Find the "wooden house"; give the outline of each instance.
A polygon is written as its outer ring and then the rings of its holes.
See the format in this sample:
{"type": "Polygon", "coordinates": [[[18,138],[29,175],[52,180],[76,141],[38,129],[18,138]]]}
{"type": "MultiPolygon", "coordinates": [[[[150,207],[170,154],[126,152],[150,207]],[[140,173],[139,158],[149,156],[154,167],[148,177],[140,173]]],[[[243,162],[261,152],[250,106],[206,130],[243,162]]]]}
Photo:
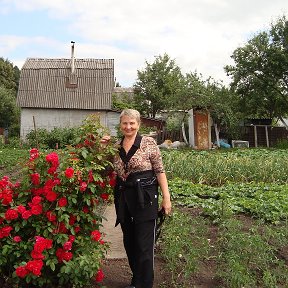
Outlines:
{"type": "Polygon", "coordinates": [[[114,87],[114,59],[74,59],[74,45],[73,43],[71,59],[50,59],[28,58],[21,69],[19,88],[17,96],[17,103],[21,110],[21,119],[20,136],[25,139],[25,136],[36,127],[37,129],[44,128],[49,131],[56,127],[72,127],[81,125],[83,121],[88,115],[98,113],[102,124],[110,129],[112,136],[116,134],[115,127],[119,121],[119,113],[111,111],[112,99],[112,94],[114,87]]]}

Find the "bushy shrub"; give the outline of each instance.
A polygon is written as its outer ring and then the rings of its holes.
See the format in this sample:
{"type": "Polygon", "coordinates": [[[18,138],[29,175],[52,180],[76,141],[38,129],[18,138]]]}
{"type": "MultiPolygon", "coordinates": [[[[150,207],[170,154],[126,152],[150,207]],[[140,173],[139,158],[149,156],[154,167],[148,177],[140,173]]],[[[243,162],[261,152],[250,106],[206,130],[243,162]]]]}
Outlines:
{"type": "Polygon", "coordinates": [[[282,139],[276,142],[278,143],[275,144],[275,148],[280,149],[288,149],[288,139],[282,139]]]}
{"type": "Polygon", "coordinates": [[[38,145],[39,147],[48,149],[63,148],[67,145],[75,143],[76,139],[79,137],[80,133],[80,128],[78,127],[64,128],[58,127],[56,127],[50,131],[47,130],[43,128],[38,129],[37,132],[33,131],[30,131],[26,136],[27,144],[31,147],[35,147],[38,145]]]}
{"type": "Polygon", "coordinates": [[[91,278],[96,275],[96,280],[101,282],[103,275],[100,265],[108,246],[104,241],[100,231],[102,215],[99,211],[99,203],[109,200],[115,180],[110,161],[116,149],[110,144],[101,144],[101,139],[106,131],[100,124],[99,118],[91,117],[86,120],[80,130],[81,133],[77,140],[77,144],[55,152],[43,153],[34,148],[30,150],[30,157],[23,171],[23,176],[20,183],[12,184],[5,175],[0,181],[0,287],[12,285],[8,287],[43,287],[47,288],[62,287],[82,287],[90,282],[91,278]]]}

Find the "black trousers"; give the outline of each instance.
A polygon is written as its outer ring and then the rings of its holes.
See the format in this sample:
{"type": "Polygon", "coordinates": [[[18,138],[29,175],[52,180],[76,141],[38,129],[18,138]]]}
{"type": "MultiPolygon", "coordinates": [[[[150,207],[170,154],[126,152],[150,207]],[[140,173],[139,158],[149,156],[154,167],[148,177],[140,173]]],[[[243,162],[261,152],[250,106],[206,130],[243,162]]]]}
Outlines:
{"type": "Polygon", "coordinates": [[[121,223],[121,227],[123,232],[123,241],[126,252],[128,259],[129,265],[131,269],[133,275],[132,279],[131,284],[137,288],[153,288],[154,272],[154,250],[155,238],[156,220],[151,220],[143,222],[138,222],[133,221],[134,219],[130,216],[128,211],[126,209],[125,221],[121,223]]]}

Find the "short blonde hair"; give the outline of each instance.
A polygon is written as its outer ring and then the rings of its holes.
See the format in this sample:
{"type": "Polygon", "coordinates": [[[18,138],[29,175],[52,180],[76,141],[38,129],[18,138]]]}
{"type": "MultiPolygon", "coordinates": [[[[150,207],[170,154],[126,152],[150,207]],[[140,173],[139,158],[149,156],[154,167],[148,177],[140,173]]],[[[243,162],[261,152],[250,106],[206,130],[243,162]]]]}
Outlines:
{"type": "Polygon", "coordinates": [[[127,109],[129,108],[125,109],[121,112],[120,117],[120,122],[122,117],[123,116],[127,116],[131,118],[135,118],[138,124],[140,125],[141,119],[140,120],[140,115],[139,111],[138,111],[134,109],[127,109]]]}

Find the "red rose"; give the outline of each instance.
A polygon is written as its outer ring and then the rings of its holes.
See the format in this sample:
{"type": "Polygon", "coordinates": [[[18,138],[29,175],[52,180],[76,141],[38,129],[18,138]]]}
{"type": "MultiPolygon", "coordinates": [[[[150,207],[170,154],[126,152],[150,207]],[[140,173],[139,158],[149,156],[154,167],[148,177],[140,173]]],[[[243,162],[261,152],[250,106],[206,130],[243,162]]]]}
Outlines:
{"type": "Polygon", "coordinates": [[[45,239],[46,245],[46,249],[51,249],[53,244],[53,240],[51,239],[45,239]]]}
{"type": "Polygon", "coordinates": [[[29,210],[24,211],[21,215],[22,217],[22,218],[26,220],[30,218],[32,216],[32,212],[29,210]]]}
{"type": "Polygon", "coordinates": [[[17,208],[17,211],[21,214],[26,211],[26,209],[23,205],[19,205],[17,208]]]}
{"type": "Polygon", "coordinates": [[[41,204],[36,204],[38,205],[32,205],[31,208],[31,213],[34,215],[40,215],[42,212],[43,208],[41,204]]]}
{"type": "Polygon", "coordinates": [[[9,233],[14,229],[10,226],[5,226],[1,228],[0,229],[0,239],[6,237],[7,237],[11,234],[9,233]]]}
{"type": "Polygon", "coordinates": [[[64,250],[68,251],[72,249],[72,242],[68,241],[64,243],[63,246],[64,250]]]}
{"type": "Polygon", "coordinates": [[[113,171],[113,172],[108,175],[110,180],[109,179],[109,184],[111,187],[115,187],[116,183],[116,174],[117,176],[116,172],[113,171]]]}
{"type": "Polygon", "coordinates": [[[43,261],[41,260],[30,260],[26,265],[26,269],[33,273],[33,274],[37,276],[41,275],[41,270],[43,266],[43,261]]]}
{"type": "Polygon", "coordinates": [[[46,195],[46,199],[51,202],[55,201],[56,200],[58,195],[57,194],[57,193],[51,190],[47,192],[46,195]]]}
{"type": "Polygon", "coordinates": [[[105,188],[106,187],[106,183],[103,181],[97,181],[96,184],[98,184],[101,188],[105,188]]]}
{"type": "Polygon", "coordinates": [[[43,199],[39,196],[36,196],[32,198],[32,204],[37,205],[35,204],[40,204],[42,200],[43,199]]]}
{"type": "Polygon", "coordinates": [[[77,217],[73,215],[72,215],[70,215],[69,221],[69,225],[74,225],[75,221],[76,223],[77,217]]]}
{"type": "MultiPolygon", "coordinates": [[[[12,202],[13,198],[12,195],[12,191],[8,189],[4,190],[5,193],[2,193],[2,204],[4,205],[8,205],[12,202]]],[[[1,192],[0,194],[1,195],[1,192]]],[[[1,200],[1,197],[0,198],[1,200]]]]}
{"type": "Polygon", "coordinates": [[[100,231],[96,230],[92,231],[91,234],[92,240],[97,241],[99,241],[101,237],[101,235],[100,231]]]}
{"type": "Polygon", "coordinates": [[[91,169],[88,174],[88,183],[90,183],[94,181],[93,172],[91,169]]]}
{"type": "Polygon", "coordinates": [[[71,167],[70,167],[66,169],[65,172],[65,176],[68,178],[72,178],[74,175],[74,169],[71,167]]]}
{"type": "Polygon", "coordinates": [[[68,252],[61,248],[58,248],[56,252],[56,256],[57,256],[59,264],[60,263],[64,261],[62,260],[69,261],[72,259],[73,255],[71,252],[68,252]]]}
{"type": "Polygon", "coordinates": [[[104,274],[102,270],[100,269],[99,269],[95,277],[96,282],[102,282],[104,278],[105,275],[104,274]]]}
{"type": "Polygon", "coordinates": [[[76,233],[80,232],[81,228],[78,226],[74,227],[75,234],[76,233]]]}
{"type": "Polygon", "coordinates": [[[109,198],[109,194],[105,193],[103,193],[99,196],[105,201],[107,201],[109,198]]]}
{"type": "Polygon", "coordinates": [[[65,251],[63,254],[63,260],[68,261],[69,261],[73,258],[73,254],[70,252],[65,251]]]}
{"type": "Polygon", "coordinates": [[[86,182],[82,182],[80,186],[80,191],[84,192],[87,188],[87,183],[86,182]]]}
{"type": "Polygon", "coordinates": [[[39,173],[35,173],[30,175],[31,181],[33,185],[39,185],[40,183],[40,175],[39,173]]]}
{"type": "Polygon", "coordinates": [[[21,185],[19,181],[18,181],[14,184],[14,188],[19,188],[21,185]]]}
{"type": "Polygon", "coordinates": [[[36,187],[38,188],[33,187],[32,189],[31,187],[31,191],[33,195],[38,196],[45,194],[45,189],[42,187],[36,187]]]}
{"type": "Polygon", "coordinates": [[[20,236],[17,236],[13,237],[14,242],[18,242],[17,243],[22,241],[21,237],[20,236]]]}
{"type": "Polygon", "coordinates": [[[51,175],[55,174],[55,173],[57,169],[57,167],[55,166],[50,167],[47,171],[47,173],[51,175]]]}
{"type": "Polygon", "coordinates": [[[58,200],[58,205],[59,207],[63,207],[67,206],[67,202],[68,204],[67,199],[66,197],[63,197],[58,200]]]}
{"type": "Polygon", "coordinates": [[[51,222],[58,220],[57,219],[56,215],[51,211],[47,211],[46,214],[47,219],[51,222]]]}
{"type": "Polygon", "coordinates": [[[75,236],[73,235],[69,235],[69,241],[73,243],[75,240],[75,236]]]}
{"type": "Polygon", "coordinates": [[[39,236],[35,236],[36,241],[34,245],[34,250],[38,251],[39,252],[43,252],[43,250],[52,248],[53,240],[44,238],[44,237],[39,236]]]}
{"type": "Polygon", "coordinates": [[[53,181],[53,186],[60,185],[61,185],[61,180],[59,178],[55,178],[53,181]]]}
{"type": "Polygon", "coordinates": [[[5,218],[7,221],[16,219],[18,218],[18,214],[17,210],[12,209],[8,209],[5,214],[5,218]]]}
{"type": "Polygon", "coordinates": [[[82,209],[82,210],[84,213],[88,213],[89,211],[89,207],[88,206],[84,206],[82,209]]]}
{"type": "Polygon", "coordinates": [[[45,238],[41,237],[37,237],[36,240],[36,241],[34,245],[33,250],[38,253],[42,253],[46,248],[46,243],[45,238]]]}
{"type": "Polygon", "coordinates": [[[24,278],[29,272],[26,268],[25,266],[19,266],[21,267],[17,267],[16,270],[16,275],[20,278],[24,278]]]}
{"type": "Polygon", "coordinates": [[[59,164],[59,158],[57,153],[55,152],[53,152],[47,155],[46,156],[46,160],[47,162],[52,164],[54,166],[58,166],[59,164]]]}
{"type": "Polygon", "coordinates": [[[32,258],[35,259],[39,259],[44,260],[45,258],[45,256],[41,253],[34,250],[32,250],[31,255],[32,258]]]}
{"type": "Polygon", "coordinates": [[[116,183],[116,179],[115,178],[111,178],[109,181],[109,185],[112,187],[115,187],[116,183]]]}
{"type": "Polygon", "coordinates": [[[31,161],[37,159],[39,156],[39,152],[36,148],[32,148],[30,151],[30,159],[29,160],[31,161]]]}

